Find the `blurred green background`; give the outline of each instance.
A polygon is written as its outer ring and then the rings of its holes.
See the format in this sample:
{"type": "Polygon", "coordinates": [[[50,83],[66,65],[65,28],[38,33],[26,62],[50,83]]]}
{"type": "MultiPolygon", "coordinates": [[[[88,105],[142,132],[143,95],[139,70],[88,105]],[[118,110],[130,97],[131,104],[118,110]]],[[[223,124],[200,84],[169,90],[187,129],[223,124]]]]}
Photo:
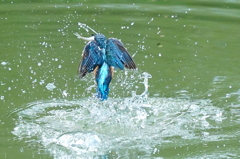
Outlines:
{"type": "MultiPolygon", "coordinates": [[[[24,141],[18,141],[12,133],[15,126],[15,118],[7,115],[11,112],[35,101],[54,100],[75,100],[88,97],[95,92],[95,88],[85,91],[90,86],[95,84],[93,78],[90,74],[86,79],[79,80],[77,76],[77,70],[85,42],[76,38],[73,33],[77,32],[87,37],[91,35],[77,25],[78,22],[84,23],[106,36],[121,39],[137,64],[139,75],[142,71],[150,73],[152,77],[149,82],[149,96],[161,98],[205,99],[210,99],[215,107],[223,109],[223,122],[218,124],[218,133],[225,135],[227,139],[219,139],[206,146],[206,153],[220,147],[224,158],[238,158],[240,150],[240,135],[239,126],[240,122],[239,87],[240,72],[239,37],[240,3],[236,1],[223,0],[217,1],[198,0],[194,1],[188,0],[177,1],[167,0],[123,1],[87,0],[83,1],[71,0],[60,1],[54,0],[49,1],[39,0],[30,1],[18,0],[1,0],[0,5],[0,102],[0,158],[52,158],[52,156],[40,149],[31,147],[24,141]]],[[[109,98],[124,98],[130,95],[132,90],[128,90],[115,86],[120,81],[113,79],[109,98]]],[[[161,152],[158,157],[169,158],[178,157],[166,150],[161,152]]],[[[190,153],[198,159],[202,156],[199,149],[195,149],[190,153]]],[[[136,86],[134,91],[140,94],[144,89],[136,86]]],[[[179,154],[184,153],[185,149],[178,150],[179,154]]],[[[169,149],[175,149],[173,144],[169,149]]],[[[212,158],[222,158],[217,155],[212,158]]]]}

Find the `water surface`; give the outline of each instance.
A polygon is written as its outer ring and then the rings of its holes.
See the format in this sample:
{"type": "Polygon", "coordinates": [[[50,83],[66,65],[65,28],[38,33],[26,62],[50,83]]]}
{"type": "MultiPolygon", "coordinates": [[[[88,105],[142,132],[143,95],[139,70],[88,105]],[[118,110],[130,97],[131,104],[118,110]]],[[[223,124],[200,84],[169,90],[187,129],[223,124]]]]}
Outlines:
{"type": "Polygon", "coordinates": [[[126,1],[119,3],[100,1],[72,2],[64,1],[60,2],[56,1],[48,2],[0,1],[0,44],[1,48],[0,59],[0,134],[0,158],[238,158],[240,150],[239,129],[240,98],[239,79],[239,51],[238,40],[240,5],[237,1],[199,1],[151,1],[130,3],[126,1]],[[137,64],[138,71],[117,71],[112,82],[108,101],[100,102],[94,98],[95,86],[93,77],[89,74],[84,80],[79,80],[77,76],[77,68],[85,42],[76,38],[73,33],[77,32],[85,36],[92,35],[77,25],[78,22],[85,23],[106,36],[121,39],[137,64]],[[149,90],[149,95],[147,99],[138,97],[144,92],[142,73],[148,72],[152,77],[148,80],[149,90]]]}

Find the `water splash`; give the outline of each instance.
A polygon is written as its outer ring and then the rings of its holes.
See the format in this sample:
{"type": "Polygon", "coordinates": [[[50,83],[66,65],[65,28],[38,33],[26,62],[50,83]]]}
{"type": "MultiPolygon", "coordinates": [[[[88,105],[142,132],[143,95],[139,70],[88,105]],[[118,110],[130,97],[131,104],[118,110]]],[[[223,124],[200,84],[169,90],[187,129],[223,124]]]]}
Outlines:
{"type": "MultiPolygon", "coordinates": [[[[141,78],[145,79],[142,81],[144,82],[139,82],[144,84],[144,90],[142,94],[141,95],[137,95],[135,91],[132,91],[132,98],[131,100],[136,103],[147,103],[149,93],[148,90],[149,86],[148,83],[148,79],[153,77],[148,73],[146,72],[143,72],[141,78]]],[[[150,106],[145,104],[144,104],[144,106],[150,106]]]]}
{"type": "Polygon", "coordinates": [[[17,119],[15,128],[12,133],[20,139],[23,139],[37,145],[40,143],[55,159],[68,158],[136,158],[140,153],[142,158],[150,158],[157,151],[160,157],[162,153],[158,151],[159,147],[166,145],[174,141],[175,146],[184,145],[176,136],[186,139],[192,142],[196,142],[200,139],[210,141],[219,138],[224,138],[224,136],[216,136],[208,132],[213,130],[216,126],[213,124],[223,120],[222,110],[213,106],[210,100],[200,100],[192,101],[185,99],[161,98],[153,98],[148,96],[148,80],[152,76],[146,72],[140,75],[143,79],[144,91],[139,95],[135,92],[132,97],[128,97],[110,98],[109,100],[101,102],[94,98],[82,98],[78,100],[71,100],[39,101],[30,103],[23,108],[12,113],[11,116],[17,119]],[[204,135],[198,133],[204,131],[204,135]]]}
{"type": "Polygon", "coordinates": [[[89,32],[89,29],[95,33],[96,34],[100,34],[98,33],[97,32],[87,25],[83,23],[78,22],[79,27],[85,29],[86,32],[89,32]]]}

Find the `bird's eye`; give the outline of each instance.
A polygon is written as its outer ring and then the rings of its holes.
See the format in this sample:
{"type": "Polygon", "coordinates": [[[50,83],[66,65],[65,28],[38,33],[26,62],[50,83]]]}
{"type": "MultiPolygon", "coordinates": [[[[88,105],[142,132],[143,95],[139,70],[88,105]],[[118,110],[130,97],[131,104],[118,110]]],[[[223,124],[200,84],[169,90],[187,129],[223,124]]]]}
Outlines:
{"type": "Polygon", "coordinates": [[[90,34],[93,36],[95,36],[95,34],[90,34]]]}

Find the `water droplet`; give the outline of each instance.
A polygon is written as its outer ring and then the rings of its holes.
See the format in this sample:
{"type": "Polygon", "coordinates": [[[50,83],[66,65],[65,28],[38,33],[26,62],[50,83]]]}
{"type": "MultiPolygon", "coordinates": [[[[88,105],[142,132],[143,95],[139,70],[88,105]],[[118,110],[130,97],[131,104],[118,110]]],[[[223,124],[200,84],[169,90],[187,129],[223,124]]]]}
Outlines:
{"type": "Polygon", "coordinates": [[[155,18],[150,18],[152,19],[146,24],[150,24],[150,21],[151,23],[154,19],[155,18]]]}
{"type": "Polygon", "coordinates": [[[230,98],[231,96],[231,94],[226,94],[226,98],[230,98]]]}
{"type": "Polygon", "coordinates": [[[38,82],[37,81],[37,79],[35,79],[31,82],[34,83],[38,82]]]}
{"type": "Polygon", "coordinates": [[[41,85],[42,85],[46,82],[43,80],[42,80],[38,83],[41,85]]]}
{"type": "Polygon", "coordinates": [[[1,62],[1,66],[2,65],[4,66],[8,64],[8,62],[1,62]]]}
{"type": "Polygon", "coordinates": [[[22,89],[21,88],[22,93],[26,93],[26,91],[22,89]]]}
{"type": "Polygon", "coordinates": [[[46,86],[47,89],[51,91],[57,87],[53,84],[55,83],[48,83],[46,86]]]}
{"type": "Polygon", "coordinates": [[[66,90],[65,89],[62,93],[63,96],[66,97],[67,97],[68,94],[66,90]]]}

